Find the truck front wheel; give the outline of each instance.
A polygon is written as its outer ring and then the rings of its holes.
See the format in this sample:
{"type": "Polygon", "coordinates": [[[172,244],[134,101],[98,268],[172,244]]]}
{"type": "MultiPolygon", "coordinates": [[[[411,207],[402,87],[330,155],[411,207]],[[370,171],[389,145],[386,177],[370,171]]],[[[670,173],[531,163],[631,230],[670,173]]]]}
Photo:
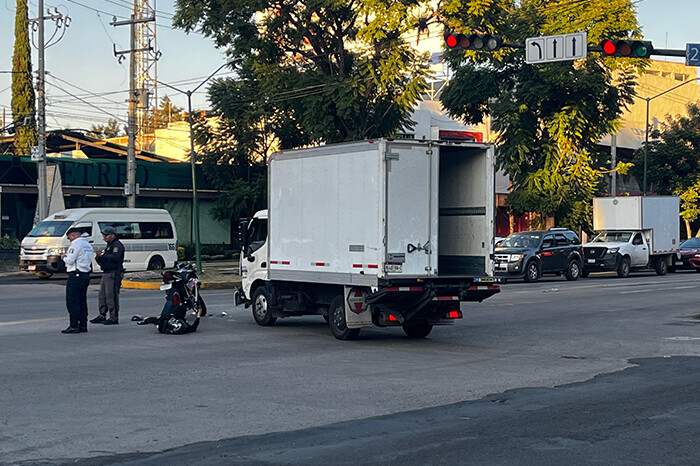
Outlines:
{"type": "Polygon", "coordinates": [[[345,307],[343,295],[337,295],[331,302],[328,313],[329,319],[329,327],[334,337],[340,340],[355,340],[359,335],[361,329],[348,329],[345,316],[345,307]]]}
{"type": "Polygon", "coordinates": [[[623,257],[621,260],[619,265],[617,269],[617,273],[618,277],[623,278],[627,277],[629,275],[630,271],[630,258],[628,257],[623,257]]]}
{"type": "Polygon", "coordinates": [[[257,324],[263,326],[270,326],[275,324],[277,318],[272,316],[270,306],[270,297],[269,292],[265,286],[260,286],[255,291],[253,297],[253,308],[252,310],[254,318],[257,324]]]}
{"type": "Polygon", "coordinates": [[[402,327],[405,334],[410,338],[423,338],[427,336],[431,333],[433,327],[434,326],[426,323],[415,325],[405,325],[402,327]]]}
{"type": "Polygon", "coordinates": [[[668,267],[665,258],[659,258],[659,259],[655,261],[654,268],[656,272],[657,275],[662,276],[666,274],[668,270],[668,267]]]}

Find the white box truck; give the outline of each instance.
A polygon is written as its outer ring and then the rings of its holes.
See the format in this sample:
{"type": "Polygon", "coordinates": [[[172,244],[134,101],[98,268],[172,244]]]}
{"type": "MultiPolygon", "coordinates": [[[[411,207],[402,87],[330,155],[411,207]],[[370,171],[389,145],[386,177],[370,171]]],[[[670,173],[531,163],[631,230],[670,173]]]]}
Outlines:
{"type": "Polygon", "coordinates": [[[644,270],[653,268],[658,275],[665,275],[679,249],[680,239],[679,198],[674,196],[632,196],[622,197],[593,198],[593,229],[600,232],[591,241],[583,246],[584,254],[584,265],[582,277],[596,271],[616,271],[619,277],[627,277],[632,270],[644,270]]]}
{"type": "Polygon", "coordinates": [[[426,337],[435,325],[452,323],[463,315],[459,304],[466,301],[481,301],[499,292],[503,279],[493,277],[491,256],[494,227],[494,150],[491,144],[381,139],[278,152],[270,157],[268,169],[268,209],[240,223],[242,284],[235,294],[236,304],[252,305],[255,321],[262,326],[272,325],[280,317],[320,314],[327,320],[334,337],[343,340],[356,338],[361,328],[371,326],[401,326],[408,337],[426,337]]]}

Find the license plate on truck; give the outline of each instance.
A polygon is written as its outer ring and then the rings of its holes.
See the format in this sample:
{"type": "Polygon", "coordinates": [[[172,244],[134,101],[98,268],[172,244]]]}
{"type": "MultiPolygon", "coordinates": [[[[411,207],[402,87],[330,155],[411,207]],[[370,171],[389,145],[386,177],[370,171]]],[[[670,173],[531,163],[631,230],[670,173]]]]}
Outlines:
{"type": "Polygon", "coordinates": [[[28,265],[27,270],[30,271],[35,271],[36,269],[36,265],[28,265]]]}
{"type": "Polygon", "coordinates": [[[595,259],[587,259],[587,263],[593,264],[595,263],[595,259]]]}

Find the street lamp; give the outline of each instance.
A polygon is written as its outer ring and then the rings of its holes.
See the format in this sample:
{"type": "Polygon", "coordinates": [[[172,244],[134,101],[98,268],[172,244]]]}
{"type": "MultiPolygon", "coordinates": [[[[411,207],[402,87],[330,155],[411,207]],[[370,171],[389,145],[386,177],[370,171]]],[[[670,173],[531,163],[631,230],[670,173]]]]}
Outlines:
{"type": "Polygon", "coordinates": [[[197,86],[194,89],[186,91],[160,81],[157,82],[173,90],[186,95],[188,102],[188,118],[190,138],[190,157],[192,184],[193,206],[193,228],[197,269],[200,273],[202,271],[201,260],[201,251],[199,221],[199,212],[197,190],[195,164],[196,155],[194,142],[194,138],[192,114],[192,105],[191,98],[194,93],[222,69],[227,66],[239,63],[239,60],[233,60],[223,64],[213,72],[197,86]]]}
{"type": "Polygon", "coordinates": [[[650,101],[683,86],[696,81],[700,79],[700,77],[691,79],[673,87],[653,96],[644,98],[646,102],[646,112],[645,135],[645,150],[644,155],[643,178],[643,189],[642,196],[646,196],[647,188],[647,164],[649,149],[649,123],[650,105],[650,101]]]}

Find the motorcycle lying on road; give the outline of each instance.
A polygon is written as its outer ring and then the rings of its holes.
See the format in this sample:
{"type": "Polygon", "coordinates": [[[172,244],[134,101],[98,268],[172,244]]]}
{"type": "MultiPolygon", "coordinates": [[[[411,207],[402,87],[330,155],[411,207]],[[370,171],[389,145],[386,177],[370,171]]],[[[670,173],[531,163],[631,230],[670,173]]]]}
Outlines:
{"type": "Polygon", "coordinates": [[[156,324],[160,333],[178,334],[195,332],[199,323],[199,318],[206,315],[206,305],[199,292],[201,285],[193,263],[181,262],[176,265],[176,270],[169,270],[162,273],[163,280],[159,290],[166,292],[166,303],[159,317],[151,317],[141,320],[137,324],[156,324]],[[191,312],[197,316],[193,324],[186,321],[186,315],[191,312]]]}

